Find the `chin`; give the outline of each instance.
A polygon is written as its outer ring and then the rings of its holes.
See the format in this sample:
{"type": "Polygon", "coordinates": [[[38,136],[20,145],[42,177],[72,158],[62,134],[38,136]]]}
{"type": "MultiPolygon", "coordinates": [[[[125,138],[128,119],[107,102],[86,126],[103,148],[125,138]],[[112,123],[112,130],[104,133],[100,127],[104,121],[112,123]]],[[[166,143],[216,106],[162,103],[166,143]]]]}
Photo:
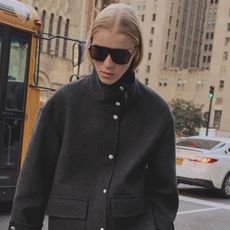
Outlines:
{"type": "Polygon", "coordinates": [[[111,85],[117,81],[108,80],[100,78],[100,79],[102,83],[107,85],[111,85]]]}

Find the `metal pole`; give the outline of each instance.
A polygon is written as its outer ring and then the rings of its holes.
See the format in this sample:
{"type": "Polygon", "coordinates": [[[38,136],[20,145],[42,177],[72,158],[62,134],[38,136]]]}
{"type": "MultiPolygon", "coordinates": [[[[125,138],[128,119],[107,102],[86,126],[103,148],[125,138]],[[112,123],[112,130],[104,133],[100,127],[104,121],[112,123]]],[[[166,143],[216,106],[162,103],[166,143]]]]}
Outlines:
{"type": "Polygon", "coordinates": [[[209,108],[208,117],[207,125],[206,130],[206,136],[208,136],[209,127],[211,112],[211,110],[213,97],[211,97],[210,100],[209,108]]]}

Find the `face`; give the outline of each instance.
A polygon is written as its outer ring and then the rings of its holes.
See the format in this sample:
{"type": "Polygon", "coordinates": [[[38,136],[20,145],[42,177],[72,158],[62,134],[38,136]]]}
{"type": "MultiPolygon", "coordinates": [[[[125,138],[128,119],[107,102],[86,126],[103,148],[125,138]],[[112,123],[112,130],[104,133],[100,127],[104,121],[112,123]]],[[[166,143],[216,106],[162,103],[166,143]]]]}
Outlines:
{"type": "Polygon", "coordinates": [[[116,64],[112,59],[109,53],[107,57],[106,57],[104,61],[100,61],[93,59],[93,63],[94,65],[98,75],[101,82],[105,84],[110,85],[114,83],[120,79],[127,70],[129,67],[135,54],[135,46],[134,44],[129,37],[123,34],[119,33],[115,30],[111,31],[105,30],[99,30],[99,31],[95,33],[92,41],[92,45],[102,46],[107,48],[118,49],[123,49],[130,50],[131,56],[130,60],[125,64],[116,64]]]}

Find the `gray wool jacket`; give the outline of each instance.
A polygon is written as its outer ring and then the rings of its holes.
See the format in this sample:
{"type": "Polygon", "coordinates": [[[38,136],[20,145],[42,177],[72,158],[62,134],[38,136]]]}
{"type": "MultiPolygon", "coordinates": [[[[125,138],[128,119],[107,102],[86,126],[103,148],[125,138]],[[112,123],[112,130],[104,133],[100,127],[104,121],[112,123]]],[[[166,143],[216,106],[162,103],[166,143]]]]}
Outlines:
{"type": "Polygon", "coordinates": [[[156,93],[139,82],[131,71],[127,71],[119,81],[110,86],[101,83],[95,71],[93,73],[76,82],[66,85],[56,92],[47,102],[41,111],[31,139],[26,158],[19,178],[14,201],[9,229],[22,230],[41,230],[44,216],[49,215],[49,230],[174,230],[173,222],[178,208],[178,196],[175,171],[175,147],[174,124],[173,118],[168,106],[156,93]]]}

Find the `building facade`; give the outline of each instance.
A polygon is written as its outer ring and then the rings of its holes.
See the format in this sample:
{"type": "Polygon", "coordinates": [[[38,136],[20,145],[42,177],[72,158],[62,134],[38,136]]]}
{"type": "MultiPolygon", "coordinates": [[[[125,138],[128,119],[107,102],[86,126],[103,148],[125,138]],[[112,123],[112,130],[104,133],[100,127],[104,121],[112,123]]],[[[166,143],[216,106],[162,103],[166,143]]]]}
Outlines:
{"type": "MultiPolygon", "coordinates": [[[[100,10],[112,2],[117,2],[113,0],[86,0],[82,1],[70,0],[63,1],[59,0],[21,0],[21,1],[31,5],[37,10],[41,18],[42,26],[42,35],[44,39],[41,39],[41,52],[39,72],[39,85],[48,88],[56,89],[69,82],[72,75],[77,72],[77,68],[72,65],[73,46],[74,42],[70,40],[64,39],[65,38],[77,39],[83,41],[85,41],[92,22],[100,10]],[[58,37],[52,37],[54,36],[60,36],[58,37]]],[[[52,93],[52,91],[46,90],[41,92],[41,100],[45,102],[52,93]]],[[[86,73],[91,70],[90,64],[86,62],[87,63],[80,66],[81,73],[86,73]]]]}
{"type": "MultiPolygon", "coordinates": [[[[130,4],[136,8],[143,26],[142,28],[144,37],[144,55],[143,60],[137,71],[137,77],[145,84],[156,91],[169,102],[173,99],[180,98],[193,101],[196,105],[204,105],[203,112],[207,112],[209,107],[208,91],[210,86],[215,86],[215,94],[213,100],[211,115],[210,126],[222,130],[230,131],[230,122],[227,121],[230,116],[230,109],[229,105],[230,95],[228,88],[230,87],[229,71],[230,33],[230,2],[223,0],[119,0],[114,1],[110,0],[101,1],[97,0],[91,0],[79,1],[69,0],[65,2],[51,0],[47,1],[41,0],[22,0],[37,8],[43,22],[43,31],[47,33],[66,35],[70,37],[85,40],[92,21],[101,9],[113,2],[122,2],[130,4]]],[[[72,45],[68,42],[69,46],[62,41],[45,41],[42,45],[43,56],[40,71],[40,81],[44,86],[57,88],[69,81],[69,77],[74,71],[71,61],[72,45]]],[[[85,74],[91,69],[90,64],[86,62],[81,67],[81,73],[85,74]]]]}
{"type": "Polygon", "coordinates": [[[140,19],[143,23],[143,27],[145,54],[141,65],[137,71],[138,78],[145,84],[156,91],[169,102],[174,99],[179,98],[192,101],[198,105],[203,105],[203,113],[209,111],[209,104],[210,100],[208,94],[210,86],[215,86],[215,92],[213,100],[211,113],[210,126],[217,129],[230,132],[230,124],[229,120],[230,114],[230,93],[228,89],[230,88],[229,70],[230,28],[230,2],[223,0],[196,0],[192,1],[186,0],[123,0],[121,1],[132,5],[137,9],[140,19]]]}

